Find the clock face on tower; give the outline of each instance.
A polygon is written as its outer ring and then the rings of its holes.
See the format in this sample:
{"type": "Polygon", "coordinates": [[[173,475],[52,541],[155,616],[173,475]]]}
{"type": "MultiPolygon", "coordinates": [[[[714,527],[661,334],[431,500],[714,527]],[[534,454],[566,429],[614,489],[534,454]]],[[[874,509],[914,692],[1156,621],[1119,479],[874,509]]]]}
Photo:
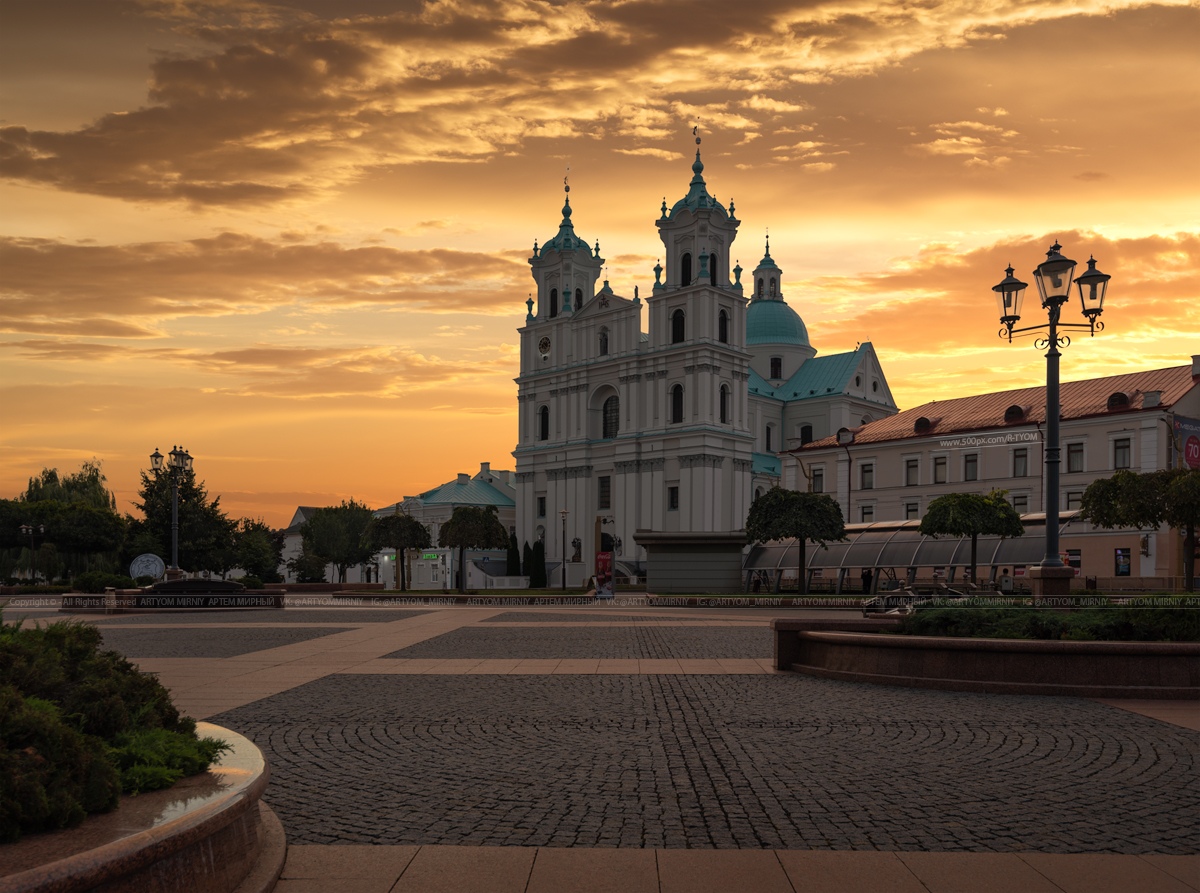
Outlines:
{"type": "Polygon", "coordinates": [[[549,354],[551,347],[551,339],[547,336],[543,336],[540,340],[538,346],[540,352],[543,356],[547,356],[549,354]]]}

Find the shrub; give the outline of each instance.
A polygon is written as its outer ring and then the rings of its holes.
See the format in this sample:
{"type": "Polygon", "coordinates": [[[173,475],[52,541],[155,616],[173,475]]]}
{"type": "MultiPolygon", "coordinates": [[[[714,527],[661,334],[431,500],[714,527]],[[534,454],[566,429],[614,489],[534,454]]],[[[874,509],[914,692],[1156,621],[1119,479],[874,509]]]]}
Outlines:
{"type": "Polygon", "coordinates": [[[247,576],[236,578],[236,582],[240,583],[248,589],[263,589],[263,582],[259,577],[248,575],[247,576]]]}
{"type": "Polygon", "coordinates": [[[1163,608],[1127,608],[1116,607],[1079,610],[1068,612],[1031,608],[993,609],[947,608],[920,610],[904,618],[898,632],[908,635],[975,637],[994,638],[1126,641],[1200,641],[1200,611],[1163,608]]]}
{"type": "Polygon", "coordinates": [[[76,591],[86,593],[99,594],[104,592],[106,588],[126,589],[135,587],[135,581],[127,576],[96,571],[79,574],[74,579],[73,583],[76,591]]]}
{"type": "Polygon", "coordinates": [[[78,822],[86,813],[113,808],[118,792],[135,793],[169,786],[182,776],[205,770],[228,746],[215,739],[196,739],[194,720],[181,715],[171,702],[168,692],[153,676],[143,673],[116,651],[101,650],[102,634],[95,626],[63,620],[40,628],[0,622],[0,739],[7,744],[0,758],[0,790],[4,791],[0,827],[0,840],[16,840],[20,834],[62,827],[78,822]]]}

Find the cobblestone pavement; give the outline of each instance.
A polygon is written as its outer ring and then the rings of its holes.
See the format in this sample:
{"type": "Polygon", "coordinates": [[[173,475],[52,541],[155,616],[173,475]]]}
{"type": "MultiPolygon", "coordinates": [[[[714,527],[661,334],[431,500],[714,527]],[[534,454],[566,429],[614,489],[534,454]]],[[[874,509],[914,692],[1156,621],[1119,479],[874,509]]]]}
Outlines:
{"type": "Polygon", "coordinates": [[[593,622],[616,623],[641,622],[662,622],[664,617],[646,614],[636,615],[623,615],[604,613],[558,613],[535,611],[509,611],[490,618],[483,622],[492,623],[528,623],[593,622]]]}
{"type": "Polygon", "coordinates": [[[95,615],[91,614],[73,615],[72,620],[101,621],[101,625],[138,625],[221,624],[264,623],[279,624],[302,623],[346,624],[391,622],[416,617],[430,612],[419,610],[390,610],[373,608],[332,610],[286,609],[262,610],[245,609],[230,611],[203,611],[159,612],[140,614],[95,615]]]}
{"type": "Polygon", "coordinates": [[[463,628],[385,655],[389,658],[575,659],[710,659],[770,657],[773,653],[772,631],[766,625],[754,627],[611,627],[591,629],[577,628],[463,628]]]}
{"type": "Polygon", "coordinates": [[[1085,700],[953,693],[870,686],[785,674],[773,676],[410,676],[332,675],[212,718],[252,738],[269,759],[273,775],[266,799],[283,820],[291,844],[338,843],[507,845],[568,847],[745,848],[991,852],[1186,854],[1200,851],[1200,734],[1085,700]]]}
{"type": "Polygon", "coordinates": [[[227,658],[309,640],[344,631],[350,627],[330,627],[241,628],[235,627],[178,629],[138,629],[102,628],[104,648],[116,650],[131,658],[227,658]]]}

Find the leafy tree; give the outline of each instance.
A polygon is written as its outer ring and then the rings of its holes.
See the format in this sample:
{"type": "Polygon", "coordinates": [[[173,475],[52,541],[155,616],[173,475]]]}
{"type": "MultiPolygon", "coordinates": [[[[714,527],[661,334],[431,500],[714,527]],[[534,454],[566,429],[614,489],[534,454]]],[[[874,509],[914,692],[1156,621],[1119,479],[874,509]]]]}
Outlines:
{"type": "Polygon", "coordinates": [[[264,582],[279,582],[281,578],[279,573],[284,545],[284,537],[283,532],[274,530],[261,520],[244,518],[239,521],[234,540],[235,559],[234,564],[250,576],[256,577],[264,582]]]}
{"type": "Polygon", "coordinates": [[[967,493],[949,493],[931,501],[919,527],[919,533],[935,538],[945,535],[971,538],[970,571],[971,582],[976,582],[977,554],[977,539],[979,535],[997,535],[1003,538],[1020,536],[1025,532],[1018,513],[1005,498],[1006,491],[994,490],[986,495],[967,493]]]}
{"type": "Polygon", "coordinates": [[[396,553],[397,579],[400,591],[406,591],[406,550],[411,549],[422,550],[431,547],[431,539],[428,528],[416,519],[400,510],[397,504],[394,514],[372,518],[367,533],[373,552],[385,548],[394,548],[396,553]]]}
{"type": "Polygon", "coordinates": [[[508,544],[508,534],[499,520],[496,506],[460,506],[455,508],[449,520],[440,526],[438,546],[459,548],[459,592],[465,591],[465,549],[495,549],[506,548],[508,544]]]}
{"type": "Polygon", "coordinates": [[[521,554],[515,532],[510,533],[507,555],[506,558],[506,576],[515,577],[521,575],[521,554]]]}
{"type": "Polygon", "coordinates": [[[1111,478],[1093,480],[1083,495],[1079,514],[1093,524],[1108,529],[1121,527],[1153,530],[1164,523],[1184,532],[1184,588],[1190,592],[1195,590],[1195,567],[1196,531],[1200,523],[1200,469],[1169,469],[1139,474],[1126,470],[1117,471],[1111,478]]]}
{"type": "Polygon", "coordinates": [[[325,574],[328,563],[324,557],[315,554],[302,544],[300,555],[288,560],[287,567],[296,577],[296,583],[321,583],[326,582],[325,574]]]}
{"type": "Polygon", "coordinates": [[[362,564],[369,560],[375,551],[366,535],[373,515],[371,508],[352,499],[337,506],[317,508],[310,519],[302,525],[301,530],[304,551],[324,559],[324,563],[334,565],[338,573],[338,582],[344,583],[347,569],[352,566],[362,564]]]}
{"type": "MultiPolygon", "coordinates": [[[[202,571],[223,572],[233,565],[233,539],[236,526],[220,509],[220,496],[210,499],[203,483],[197,480],[193,469],[178,471],[178,558],[180,567],[193,572],[202,571]]],[[[129,519],[126,544],[122,551],[122,561],[125,565],[141,552],[133,552],[134,542],[143,549],[149,541],[157,546],[152,551],[168,561],[171,555],[172,519],[172,474],[169,468],[142,470],[139,494],[140,501],[133,504],[144,514],[144,519],[129,519]]]]}
{"type": "Polygon", "coordinates": [[[845,527],[841,508],[830,495],[786,490],[776,486],[761,495],[752,503],[746,522],[747,542],[761,543],[796,538],[799,551],[798,562],[800,592],[807,593],[806,571],[806,540],[821,546],[828,542],[845,539],[845,527]]]}

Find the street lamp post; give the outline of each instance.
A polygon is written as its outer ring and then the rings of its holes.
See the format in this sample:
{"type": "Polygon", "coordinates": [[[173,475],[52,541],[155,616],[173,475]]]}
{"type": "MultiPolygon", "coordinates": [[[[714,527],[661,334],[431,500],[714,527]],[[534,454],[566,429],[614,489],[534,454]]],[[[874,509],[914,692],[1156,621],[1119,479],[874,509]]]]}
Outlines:
{"type": "Polygon", "coordinates": [[[45,531],[45,525],[22,524],[20,527],[20,532],[30,538],[30,565],[31,583],[36,585],[37,579],[36,557],[35,546],[35,534],[40,535],[44,535],[45,531]]]}
{"type": "MultiPolygon", "coordinates": [[[[171,476],[172,486],[172,547],[171,564],[167,571],[167,579],[177,579],[183,575],[178,566],[178,495],[179,475],[192,469],[193,459],[187,451],[175,445],[167,457],[166,464],[171,476]]],[[[150,457],[154,471],[161,471],[164,466],[164,457],[157,449],[150,457]]]]}
{"type": "Polygon", "coordinates": [[[567,561],[566,548],[567,542],[566,538],[568,510],[565,508],[560,511],[562,522],[562,588],[565,592],[567,588],[567,576],[566,565],[567,561]]]}
{"type": "Polygon", "coordinates": [[[1070,335],[1059,335],[1059,329],[1087,329],[1091,335],[1105,327],[1100,320],[1109,276],[1097,270],[1094,258],[1088,260],[1088,270],[1075,280],[1085,323],[1061,322],[1061,308],[1069,299],[1076,262],[1060,254],[1061,245],[1056,241],[1047,252],[1047,257],[1033,272],[1043,308],[1047,311],[1048,322],[1017,329],[1026,284],[1015,278],[1011,264],[1006,270],[1006,278],[993,287],[998,303],[1002,326],[999,335],[1011,341],[1014,334],[1046,332],[1034,341],[1036,349],[1046,349],[1047,371],[1046,400],[1045,553],[1040,565],[1030,569],[1036,595],[1068,595],[1074,571],[1062,562],[1059,551],[1059,480],[1061,463],[1059,349],[1070,345],[1070,335]]]}

